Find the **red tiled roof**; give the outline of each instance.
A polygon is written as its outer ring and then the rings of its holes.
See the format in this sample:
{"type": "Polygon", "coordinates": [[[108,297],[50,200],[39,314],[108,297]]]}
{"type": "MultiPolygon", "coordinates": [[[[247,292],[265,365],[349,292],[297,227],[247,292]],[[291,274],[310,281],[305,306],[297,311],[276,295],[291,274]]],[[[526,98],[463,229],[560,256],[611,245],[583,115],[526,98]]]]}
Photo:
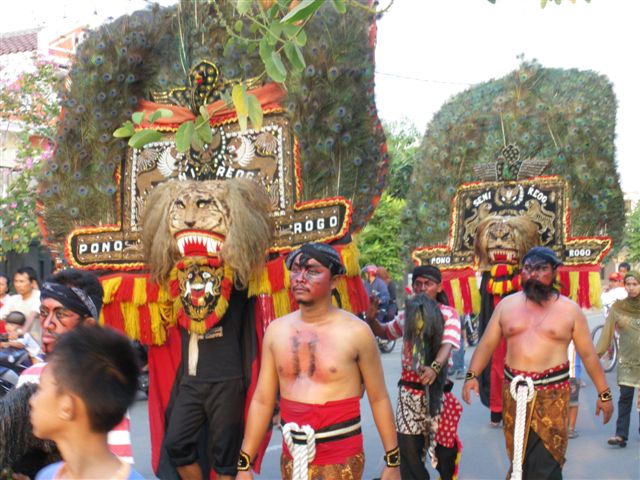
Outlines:
{"type": "Polygon", "coordinates": [[[39,29],[34,29],[30,30],[25,30],[0,34],[0,55],[4,55],[8,54],[33,51],[37,49],[37,38],[39,29]]]}

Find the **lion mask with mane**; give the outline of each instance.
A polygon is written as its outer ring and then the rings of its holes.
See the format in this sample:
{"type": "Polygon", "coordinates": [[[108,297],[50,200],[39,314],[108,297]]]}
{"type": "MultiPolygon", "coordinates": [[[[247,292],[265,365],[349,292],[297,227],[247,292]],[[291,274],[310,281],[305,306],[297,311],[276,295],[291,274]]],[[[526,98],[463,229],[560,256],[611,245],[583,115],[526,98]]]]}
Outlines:
{"type": "Polygon", "coordinates": [[[517,265],[526,252],[532,247],[541,244],[537,225],[530,218],[523,216],[509,216],[489,215],[478,224],[475,237],[474,250],[479,263],[479,271],[485,271],[490,270],[492,265],[500,263],[513,264],[517,265]]]}
{"type": "Polygon", "coordinates": [[[233,271],[235,285],[244,289],[252,277],[263,267],[266,253],[271,244],[273,236],[273,224],[270,214],[270,199],[262,186],[249,179],[237,178],[223,181],[169,181],[155,188],[147,199],[146,206],[142,220],[143,228],[142,244],[146,262],[149,268],[152,281],[165,284],[172,270],[185,254],[181,251],[180,238],[186,232],[203,232],[208,246],[206,256],[217,257],[233,271]]]}

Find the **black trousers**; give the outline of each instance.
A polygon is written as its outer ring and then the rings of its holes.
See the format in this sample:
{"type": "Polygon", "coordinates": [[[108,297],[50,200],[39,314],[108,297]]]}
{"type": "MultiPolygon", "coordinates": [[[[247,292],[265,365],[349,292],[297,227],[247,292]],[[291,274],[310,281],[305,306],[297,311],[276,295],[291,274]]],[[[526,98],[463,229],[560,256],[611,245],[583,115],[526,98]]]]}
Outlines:
{"type": "Polygon", "coordinates": [[[426,437],[423,435],[412,435],[397,433],[399,450],[400,450],[400,472],[402,480],[429,480],[430,477],[425,465],[426,449],[426,437]]]}
{"type": "Polygon", "coordinates": [[[441,480],[453,480],[456,469],[456,461],[458,453],[458,446],[456,442],[453,447],[446,447],[437,443],[435,451],[438,463],[436,468],[440,475],[441,480]]]}
{"type": "MultiPolygon", "coordinates": [[[[402,480],[430,480],[430,475],[425,465],[426,459],[426,448],[427,450],[426,437],[423,435],[410,435],[397,433],[399,449],[400,449],[400,471],[402,480]]],[[[440,445],[436,445],[436,456],[438,459],[437,469],[442,480],[452,480],[456,466],[455,464],[458,452],[457,444],[450,448],[440,445]]]]}
{"type": "MultiPolygon", "coordinates": [[[[619,385],[620,395],[618,402],[618,415],[616,425],[616,435],[628,439],[629,437],[629,429],[631,417],[632,402],[634,397],[635,387],[619,385]]],[[[639,418],[640,420],[640,413],[639,418]]]]}
{"type": "Polygon", "coordinates": [[[550,480],[562,480],[562,467],[554,458],[545,447],[541,439],[533,429],[529,429],[527,444],[523,465],[523,473],[522,478],[525,480],[537,480],[541,479],[550,480]]]}

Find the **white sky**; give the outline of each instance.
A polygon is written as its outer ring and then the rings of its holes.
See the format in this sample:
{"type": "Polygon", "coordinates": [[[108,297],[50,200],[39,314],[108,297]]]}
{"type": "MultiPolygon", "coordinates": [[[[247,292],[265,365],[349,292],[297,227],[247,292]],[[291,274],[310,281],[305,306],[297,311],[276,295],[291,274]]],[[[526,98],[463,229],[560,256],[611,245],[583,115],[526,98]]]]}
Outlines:
{"type": "MultiPolygon", "coordinates": [[[[640,163],[637,157],[634,135],[639,131],[637,116],[640,111],[640,87],[638,79],[638,47],[640,43],[640,2],[633,0],[576,0],[575,4],[565,0],[559,6],[552,0],[541,10],[539,0],[497,0],[496,5],[484,0],[396,0],[391,8],[378,23],[376,96],[380,117],[386,120],[396,120],[407,116],[422,132],[433,116],[450,97],[476,83],[503,76],[516,68],[519,63],[516,56],[523,53],[527,59],[535,58],[545,67],[589,69],[607,76],[613,84],[619,104],[616,131],[617,160],[624,191],[640,192],[640,163]],[[409,80],[395,76],[408,77],[422,80],[409,80]]],[[[130,13],[147,4],[142,0],[25,0],[4,4],[4,13],[0,18],[0,33],[43,25],[55,28],[59,33],[83,23],[95,24],[107,17],[130,13]]],[[[174,3],[169,0],[162,0],[163,4],[174,3]]],[[[381,0],[382,7],[390,0],[381,0]]]]}
{"type": "Polygon", "coordinates": [[[379,114],[383,119],[398,119],[405,115],[423,131],[433,116],[451,96],[463,91],[471,84],[502,77],[519,66],[516,56],[522,53],[529,59],[536,58],[544,67],[573,68],[591,70],[607,76],[613,84],[618,103],[616,134],[617,160],[624,191],[640,192],[640,165],[635,135],[640,132],[640,83],[638,79],[638,49],[640,45],[640,2],[633,0],[576,0],[575,4],[565,0],[559,5],[550,0],[545,9],[540,9],[540,0],[497,0],[496,5],[484,0],[397,0],[378,23],[376,95],[379,114]],[[415,81],[391,77],[380,73],[407,76],[431,81],[415,81]]]}

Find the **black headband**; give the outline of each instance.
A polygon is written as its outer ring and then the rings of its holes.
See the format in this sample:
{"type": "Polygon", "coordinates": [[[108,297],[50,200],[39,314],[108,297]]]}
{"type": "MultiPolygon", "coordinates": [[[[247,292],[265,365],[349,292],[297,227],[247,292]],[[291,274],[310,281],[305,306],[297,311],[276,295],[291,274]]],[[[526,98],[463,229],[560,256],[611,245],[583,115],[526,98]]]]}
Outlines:
{"type": "Polygon", "coordinates": [[[288,255],[285,262],[288,269],[290,270],[295,259],[299,254],[304,256],[300,259],[304,263],[307,259],[311,258],[317,261],[322,265],[329,269],[332,275],[342,275],[346,273],[346,270],[338,253],[334,248],[326,244],[320,243],[308,243],[303,245],[288,255]]]}
{"type": "Polygon", "coordinates": [[[535,263],[548,263],[554,268],[562,265],[562,261],[559,259],[554,251],[547,247],[536,246],[530,249],[524,256],[522,260],[523,265],[527,260],[533,261],[535,263]]]}
{"type": "Polygon", "coordinates": [[[422,266],[415,267],[412,273],[412,283],[419,277],[423,277],[433,281],[439,285],[442,281],[442,276],[440,271],[438,268],[431,265],[420,265],[422,266]]]}
{"type": "Polygon", "coordinates": [[[73,286],[69,287],[61,284],[49,282],[45,282],[42,287],[40,295],[41,300],[48,298],[52,298],[60,302],[66,308],[74,312],[83,317],[91,317],[95,319],[99,318],[99,311],[102,305],[102,298],[93,298],[82,289],[73,286]]]}

